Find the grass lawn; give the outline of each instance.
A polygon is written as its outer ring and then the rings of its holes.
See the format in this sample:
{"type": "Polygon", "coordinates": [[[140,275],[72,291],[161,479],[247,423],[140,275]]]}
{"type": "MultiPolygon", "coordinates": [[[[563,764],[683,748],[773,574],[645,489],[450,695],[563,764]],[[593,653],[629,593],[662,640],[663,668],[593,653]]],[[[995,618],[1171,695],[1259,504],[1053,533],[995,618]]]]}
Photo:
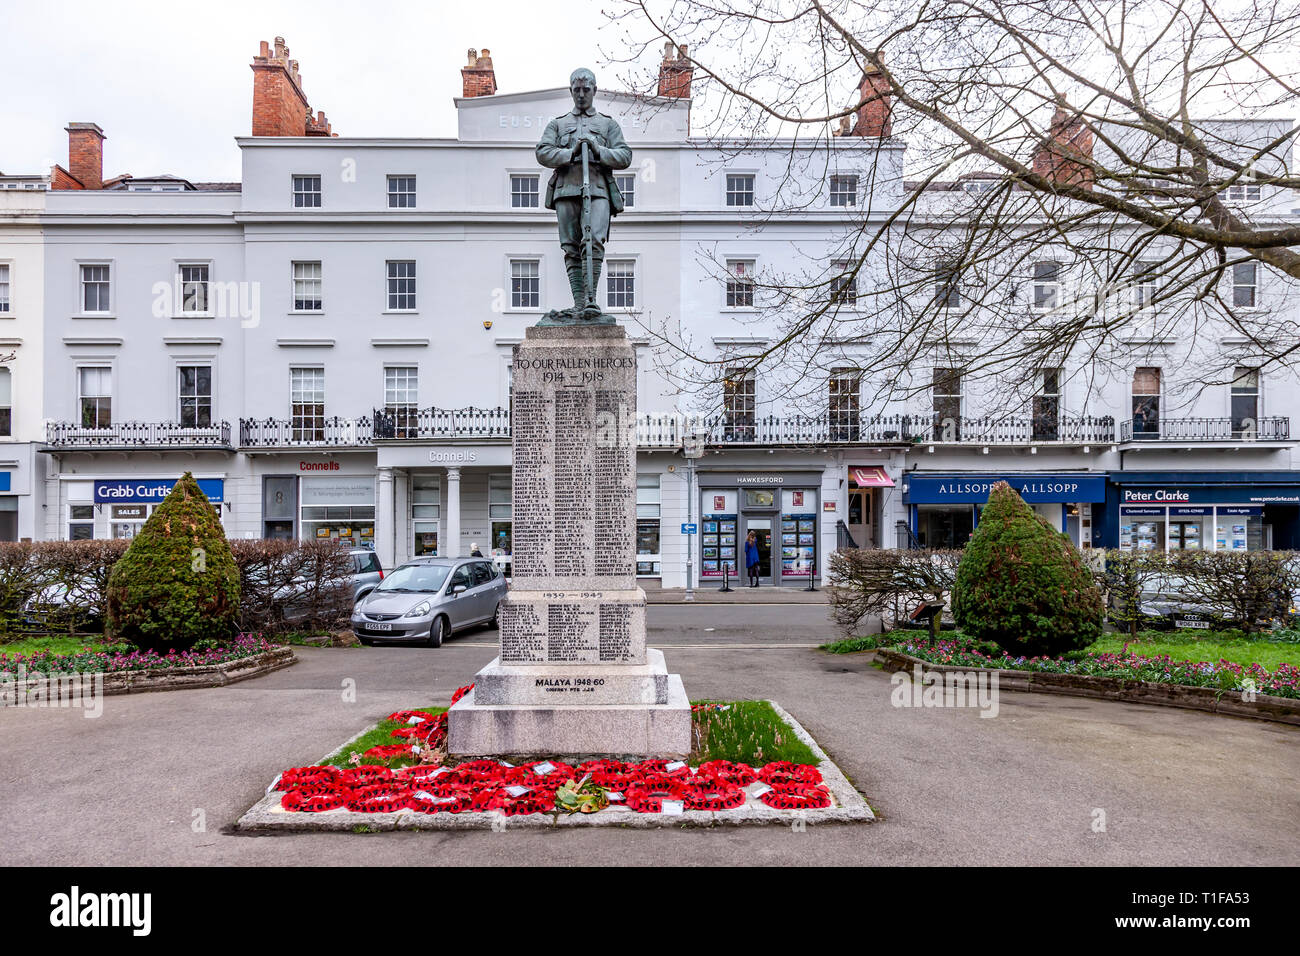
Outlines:
{"type": "MultiPolygon", "coordinates": [[[[408,724],[385,720],[367,731],[356,740],[338,749],[320,763],[341,767],[350,767],[349,758],[352,753],[364,754],[366,750],[376,746],[398,744],[404,741],[391,737],[393,731],[408,724]]],[[[409,759],[398,759],[383,763],[385,766],[396,767],[408,765],[415,761],[409,759]]],[[[447,708],[430,706],[414,708],[435,715],[443,713],[447,708]]],[[[362,762],[372,763],[368,758],[362,762]]]]}
{"type": "Polygon", "coordinates": [[[102,647],[102,635],[90,635],[68,636],[62,635],[50,636],[17,637],[11,641],[0,637],[0,654],[11,655],[21,654],[28,655],[38,652],[48,652],[57,654],[74,653],[86,648],[97,649],[102,647]]]}
{"type": "MultiPolygon", "coordinates": [[[[798,764],[818,764],[819,760],[766,701],[741,701],[737,702],[698,702],[715,709],[693,710],[692,751],[688,760],[693,766],[708,760],[721,759],[758,766],[774,761],[788,761],[798,764]]],[[[392,731],[407,725],[385,720],[368,730],[356,740],[340,748],[321,763],[347,768],[351,753],[361,754],[371,747],[402,742],[391,736],[392,731]]],[[[405,766],[413,761],[400,758],[383,763],[390,767],[405,766]]],[[[441,707],[416,708],[436,715],[446,711],[441,707]]]]}
{"type": "Polygon", "coordinates": [[[798,764],[816,764],[820,762],[766,701],[738,701],[734,702],[698,702],[710,708],[692,711],[692,748],[689,761],[693,766],[709,760],[720,759],[757,766],[776,761],[787,761],[798,764]]]}
{"type": "Polygon", "coordinates": [[[1088,648],[1088,653],[1122,653],[1127,639],[1129,651],[1148,657],[1167,656],[1175,660],[1215,662],[1221,659],[1240,664],[1256,663],[1271,671],[1283,663],[1300,666],[1300,644],[1272,641],[1265,639],[1222,639],[1211,635],[1206,639],[1199,639],[1176,632],[1142,632],[1136,641],[1129,639],[1127,635],[1109,634],[1088,648]]]}

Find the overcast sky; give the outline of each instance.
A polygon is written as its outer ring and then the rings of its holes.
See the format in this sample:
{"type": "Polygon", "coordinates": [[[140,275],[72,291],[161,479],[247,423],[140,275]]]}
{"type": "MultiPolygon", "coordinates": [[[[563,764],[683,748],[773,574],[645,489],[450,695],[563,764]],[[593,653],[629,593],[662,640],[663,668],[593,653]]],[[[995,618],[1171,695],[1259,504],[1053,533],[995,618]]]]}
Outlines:
{"type": "Polygon", "coordinates": [[[262,40],[283,36],[299,66],[312,110],[324,110],[335,132],[345,136],[455,136],[454,96],[460,95],[467,48],[490,48],[501,93],[562,86],[578,64],[593,66],[603,87],[618,88],[623,66],[604,69],[598,48],[621,50],[620,27],[607,26],[595,0],[477,0],[473,3],[334,0],[231,0],[216,5],[138,0],[113,5],[67,0],[17,5],[6,0],[0,19],[0,67],[4,92],[0,110],[0,172],[43,173],[55,162],[67,165],[67,122],[97,122],[106,132],[104,175],[172,173],[194,181],[237,181],[241,164],[234,136],[250,134],[253,71],[248,67],[262,40]]]}

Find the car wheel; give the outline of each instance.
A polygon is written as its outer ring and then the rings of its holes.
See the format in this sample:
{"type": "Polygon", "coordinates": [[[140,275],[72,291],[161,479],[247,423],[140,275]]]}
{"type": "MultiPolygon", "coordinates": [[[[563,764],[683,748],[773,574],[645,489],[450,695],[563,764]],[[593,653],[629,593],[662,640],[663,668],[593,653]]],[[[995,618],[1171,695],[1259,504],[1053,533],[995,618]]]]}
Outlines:
{"type": "Polygon", "coordinates": [[[491,618],[488,622],[489,627],[496,629],[500,628],[501,605],[499,601],[494,610],[493,616],[491,618]]]}
{"type": "Polygon", "coordinates": [[[428,646],[432,648],[437,648],[441,646],[447,634],[447,622],[444,616],[439,616],[434,618],[430,628],[430,635],[428,641],[428,646]]]}

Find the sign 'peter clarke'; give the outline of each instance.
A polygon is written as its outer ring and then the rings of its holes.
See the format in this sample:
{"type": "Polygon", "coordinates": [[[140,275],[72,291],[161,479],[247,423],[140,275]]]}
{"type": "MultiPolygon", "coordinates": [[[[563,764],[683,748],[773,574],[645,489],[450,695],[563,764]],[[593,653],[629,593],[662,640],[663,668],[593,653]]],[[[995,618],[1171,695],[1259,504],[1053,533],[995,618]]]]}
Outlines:
{"type": "Polygon", "coordinates": [[[906,502],[912,504],[965,503],[985,503],[994,485],[1000,481],[1005,481],[1028,503],[1058,503],[1099,502],[1105,500],[1105,476],[1101,474],[1093,475],[1037,475],[1029,476],[1001,475],[970,477],[959,476],[907,476],[906,502]]]}
{"type": "MultiPolygon", "coordinates": [[[[94,482],[93,499],[96,504],[109,503],[122,504],[159,503],[170,493],[178,479],[119,479],[115,480],[98,480],[94,482]]],[[[221,502],[223,498],[224,479],[197,479],[199,487],[211,502],[221,502]]]]}

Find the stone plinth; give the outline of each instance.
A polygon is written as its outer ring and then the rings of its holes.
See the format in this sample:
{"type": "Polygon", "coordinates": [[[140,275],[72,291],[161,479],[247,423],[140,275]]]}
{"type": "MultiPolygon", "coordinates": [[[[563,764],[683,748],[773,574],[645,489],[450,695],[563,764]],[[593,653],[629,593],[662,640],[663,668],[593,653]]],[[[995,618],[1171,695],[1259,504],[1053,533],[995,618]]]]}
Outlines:
{"type": "Polygon", "coordinates": [[[602,664],[568,667],[561,670],[548,665],[504,665],[499,657],[478,673],[475,679],[476,701],[481,704],[577,705],[606,704],[667,704],[669,677],[662,651],[650,648],[645,665],[602,664]]]}
{"type": "Polygon", "coordinates": [[[456,704],[449,714],[449,749],[455,755],[557,754],[684,755],[690,746],[690,710],[679,676],[668,674],[662,653],[646,648],[645,593],[636,585],[636,357],[621,325],[531,327],[514,351],[512,388],[513,508],[511,589],[501,606],[501,655],[475,678],[475,691],[456,704]]]}

